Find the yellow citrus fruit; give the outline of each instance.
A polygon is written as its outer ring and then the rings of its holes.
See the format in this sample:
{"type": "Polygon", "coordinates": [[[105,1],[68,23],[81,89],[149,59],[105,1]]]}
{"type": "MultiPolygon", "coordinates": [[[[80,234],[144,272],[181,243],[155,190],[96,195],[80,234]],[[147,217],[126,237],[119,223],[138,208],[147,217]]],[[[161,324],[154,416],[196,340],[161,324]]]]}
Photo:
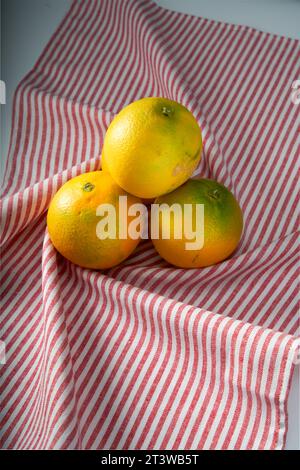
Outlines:
{"type": "Polygon", "coordinates": [[[114,118],[107,131],[104,141],[102,156],[103,169],[108,170],[117,184],[130,193],[142,198],[150,199],[169,192],[178,187],[190,177],[197,166],[201,156],[202,145],[201,130],[196,120],[190,111],[180,104],[165,98],[148,97],[129,104],[114,118]]]}
{"type": "Polygon", "coordinates": [[[190,179],[178,189],[166,195],[157,198],[154,202],[160,206],[160,214],[152,222],[157,229],[158,239],[153,239],[153,243],[161,257],[173,265],[186,268],[198,268],[215,264],[227,258],[236,249],[242,233],[243,225],[243,219],[242,212],[237,201],[231,192],[224,186],[216,181],[208,179],[190,179]],[[196,249],[188,249],[186,244],[195,241],[195,233],[197,233],[200,241],[200,232],[203,228],[203,246],[196,249]],[[201,223],[196,224],[196,204],[202,204],[204,209],[204,219],[198,218],[201,223]],[[172,204],[178,204],[182,210],[181,217],[171,210],[172,204]],[[170,239],[163,239],[163,230],[167,228],[166,223],[170,228],[170,239]],[[190,233],[186,236],[184,230],[186,226],[191,228],[190,233]],[[190,204],[190,213],[183,205],[190,204]],[[170,210],[170,218],[163,216],[170,210]],[[178,233],[178,228],[182,231],[178,233]]]}
{"type": "Polygon", "coordinates": [[[119,264],[129,256],[140,241],[130,238],[127,230],[127,239],[119,239],[119,227],[128,228],[132,218],[126,215],[121,217],[119,213],[119,196],[127,196],[127,202],[128,208],[133,204],[142,202],[137,198],[128,194],[115,183],[108,172],[101,171],[96,171],[80,175],[68,181],[61,187],[52,200],[48,211],[47,222],[50,238],[55,248],[66,258],[79,266],[95,269],[105,269],[119,264]],[[115,209],[116,219],[116,238],[100,239],[97,234],[97,225],[102,218],[95,213],[100,204],[110,204],[115,209]]]}

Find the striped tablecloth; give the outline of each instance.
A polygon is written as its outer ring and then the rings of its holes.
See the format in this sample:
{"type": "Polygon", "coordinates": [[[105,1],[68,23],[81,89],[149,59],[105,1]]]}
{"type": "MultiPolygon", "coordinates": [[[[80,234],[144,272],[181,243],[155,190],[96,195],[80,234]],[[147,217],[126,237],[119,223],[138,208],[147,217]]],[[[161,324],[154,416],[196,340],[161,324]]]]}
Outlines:
{"type": "Polygon", "coordinates": [[[162,9],[151,0],[76,0],[34,67],[18,86],[14,99],[12,132],[3,190],[3,265],[1,337],[6,342],[6,365],[2,366],[2,447],[20,449],[281,449],[284,445],[287,426],[287,398],[299,341],[297,257],[297,177],[299,154],[299,107],[291,98],[293,81],[300,78],[300,41],[260,32],[251,28],[207,20],[162,9]],[[104,134],[114,115],[126,104],[145,96],[165,96],[183,103],[194,113],[203,130],[204,152],[197,174],[216,179],[232,189],[242,207],[245,218],[245,231],[238,250],[230,259],[215,266],[197,270],[176,269],[161,260],[149,241],[141,243],[133,255],[121,265],[105,272],[85,270],[69,263],[55,251],[47,235],[45,215],[50,199],[63,182],[81,172],[98,169],[104,134]]]}

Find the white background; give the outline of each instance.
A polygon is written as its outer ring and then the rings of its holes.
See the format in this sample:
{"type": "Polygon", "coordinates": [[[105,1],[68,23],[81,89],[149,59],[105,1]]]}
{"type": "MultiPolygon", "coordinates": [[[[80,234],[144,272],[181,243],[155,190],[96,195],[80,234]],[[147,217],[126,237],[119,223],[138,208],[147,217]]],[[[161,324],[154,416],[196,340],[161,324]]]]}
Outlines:
{"type": "MultiPolygon", "coordinates": [[[[1,78],[6,84],[6,105],[1,107],[1,163],[7,151],[11,122],[12,97],[18,83],[34,64],[46,44],[70,6],[71,0],[1,0],[1,78]]],[[[217,20],[252,26],[261,30],[300,39],[300,0],[155,0],[159,5],[171,9],[217,20]]],[[[299,399],[300,395],[299,378],[299,367],[297,367],[293,379],[288,409],[289,415],[289,429],[287,438],[286,449],[300,449],[299,426],[299,399]]]]}

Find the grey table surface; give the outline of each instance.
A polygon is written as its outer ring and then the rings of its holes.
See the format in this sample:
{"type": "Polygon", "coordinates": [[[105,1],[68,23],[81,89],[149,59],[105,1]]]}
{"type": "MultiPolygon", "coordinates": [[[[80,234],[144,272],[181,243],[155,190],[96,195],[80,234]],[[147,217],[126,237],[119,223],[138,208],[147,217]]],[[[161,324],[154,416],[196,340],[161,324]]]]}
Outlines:
{"type": "MultiPolygon", "coordinates": [[[[72,0],[1,0],[1,79],[5,81],[6,87],[6,105],[1,105],[1,171],[3,171],[3,156],[7,151],[11,126],[12,106],[12,98],[17,85],[34,64],[46,44],[70,6],[72,0]]],[[[264,31],[300,39],[300,0],[155,0],[158,4],[166,8],[212,19],[251,26],[264,31]]],[[[299,366],[295,368],[288,405],[289,420],[286,450],[300,449],[300,423],[299,408],[300,386],[299,366]]]]}

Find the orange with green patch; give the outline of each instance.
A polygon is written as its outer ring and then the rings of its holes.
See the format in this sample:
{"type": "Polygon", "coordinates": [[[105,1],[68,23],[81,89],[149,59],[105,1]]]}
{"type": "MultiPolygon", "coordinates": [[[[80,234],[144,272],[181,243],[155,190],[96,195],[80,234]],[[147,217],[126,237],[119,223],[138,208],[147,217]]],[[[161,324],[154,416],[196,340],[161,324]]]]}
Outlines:
{"type": "MultiPolygon", "coordinates": [[[[203,267],[215,264],[225,259],[231,255],[236,248],[240,240],[243,228],[243,219],[242,212],[237,201],[231,192],[223,185],[213,180],[205,179],[190,179],[180,187],[168,194],[158,197],[154,202],[158,204],[165,204],[169,207],[173,204],[179,204],[182,208],[184,214],[184,204],[192,204],[194,208],[196,204],[204,204],[204,244],[201,249],[191,250],[186,250],[186,243],[191,241],[184,236],[180,239],[175,239],[175,228],[179,221],[171,212],[170,239],[162,239],[162,233],[164,218],[160,217],[158,230],[160,235],[158,240],[153,239],[153,243],[159,254],[167,261],[176,266],[187,268],[196,268],[203,267]]],[[[195,210],[193,209],[192,214],[192,229],[196,230],[196,223],[195,210]]]]}
{"type": "Polygon", "coordinates": [[[147,97],[130,104],[123,109],[113,120],[108,129],[104,141],[102,156],[102,168],[110,172],[115,181],[128,192],[144,199],[150,199],[171,191],[181,185],[190,177],[200,161],[202,146],[201,130],[194,116],[187,108],[176,102],[165,98],[153,97],[147,97]]]}
{"type": "Polygon", "coordinates": [[[127,220],[119,218],[119,196],[127,196],[128,207],[136,203],[141,203],[141,200],[128,194],[118,186],[107,172],[101,171],[96,171],[80,175],[70,180],[61,187],[52,200],[48,211],[47,220],[49,235],[54,246],[64,257],[76,264],[83,267],[97,269],[105,269],[119,264],[129,256],[140,241],[132,239],[128,236],[126,240],[118,238],[119,225],[128,226],[133,217],[127,216],[127,220]],[[96,228],[100,219],[96,212],[98,205],[110,203],[115,207],[116,215],[116,226],[117,238],[101,240],[97,237],[96,228]]]}

